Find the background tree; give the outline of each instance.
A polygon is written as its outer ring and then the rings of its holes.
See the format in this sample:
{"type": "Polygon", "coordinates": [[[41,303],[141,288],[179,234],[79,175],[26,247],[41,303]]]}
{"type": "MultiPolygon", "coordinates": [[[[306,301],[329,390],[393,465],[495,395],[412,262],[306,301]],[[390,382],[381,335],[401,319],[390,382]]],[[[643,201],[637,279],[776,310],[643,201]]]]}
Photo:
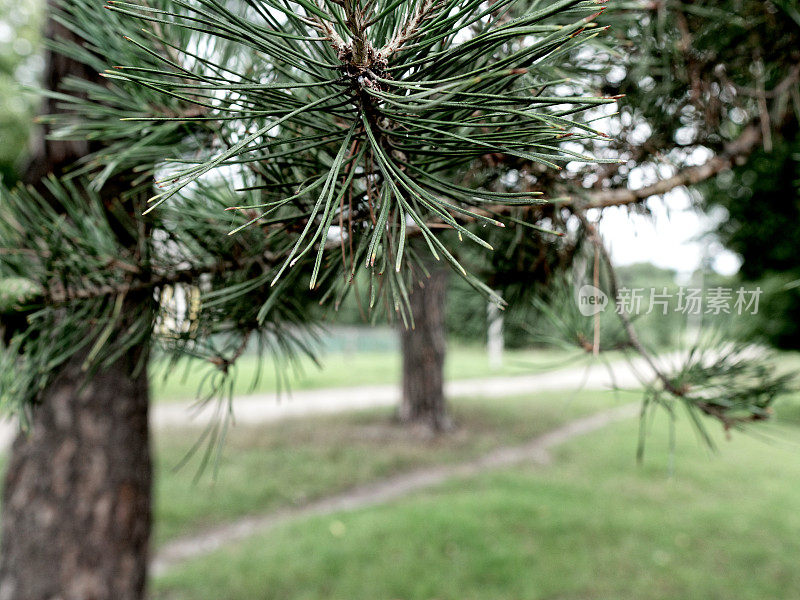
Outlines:
{"type": "Polygon", "coordinates": [[[414,321],[410,327],[400,327],[402,362],[402,393],[399,417],[402,422],[426,427],[434,432],[446,431],[452,427],[451,418],[447,409],[444,391],[444,364],[446,349],[446,303],[449,270],[441,268],[432,268],[426,281],[413,288],[410,297],[410,306],[414,321]]]}

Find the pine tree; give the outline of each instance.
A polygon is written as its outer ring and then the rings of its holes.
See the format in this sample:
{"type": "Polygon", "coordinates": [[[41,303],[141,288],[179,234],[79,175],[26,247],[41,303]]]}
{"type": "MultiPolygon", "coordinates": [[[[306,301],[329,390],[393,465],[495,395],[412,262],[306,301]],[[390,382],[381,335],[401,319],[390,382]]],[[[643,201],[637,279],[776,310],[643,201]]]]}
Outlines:
{"type": "MultiPolygon", "coordinates": [[[[132,337],[123,354],[109,359],[107,367],[88,383],[81,367],[89,354],[80,337],[61,319],[32,312],[29,319],[43,318],[47,323],[30,346],[54,345],[62,335],[63,348],[77,347],[77,352],[64,359],[47,387],[38,394],[36,408],[18,397],[30,421],[30,433],[21,433],[15,442],[7,469],[3,497],[2,544],[0,551],[0,593],[13,598],[45,598],[67,593],[72,597],[91,597],[103,586],[105,595],[134,598],[144,590],[144,573],[150,525],[150,458],[147,431],[147,346],[132,337]],[[96,519],[90,511],[105,505],[108,516],[96,519]],[[90,478],[83,474],[92,469],[100,469],[100,477],[90,478]],[[46,518],[57,505],[58,520],[46,518]],[[81,584],[75,573],[91,573],[81,584]],[[65,565],[65,556],[71,556],[72,565],[65,565]],[[135,372],[133,363],[142,363],[135,372]]],[[[16,262],[13,253],[26,249],[38,252],[57,277],[69,270],[69,262],[91,260],[91,255],[69,258],[72,251],[92,250],[95,256],[109,249],[89,241],[101,235],[82,208],[61,202],[65,190],[57,181],[75,162],[89,154],[93,143],[83,140],[53,141],[45,139],[46,130],[34,145],[35,151],[24,174],[30,190],[13,198],[3,197],[3,249],[9,253],[7,267],[16,262]],[[52,242],[42,249],[37,233],[49,228],[54,234],[76,236],[77,247],[52,242]],[[20,219],[37,202],[41,207],[33,224],[20,219]],[[62,225],[70,216],[78,217],[71,232],[62,225]],[[16,200],[23,203],[15,211],[8,204],[16,200]]],[[[46,84],[54,90],[71,77],[95,84],[101,80],[96,71],[81,61],[49,51],[46,62],[46,84]]],[[[152,298],[140,291],[120,298],[118,323],[109,333],[115,334],[132,324],[130,314],[147,321],[152,313],[152,298]]],[[[102,223],[113,251],[106,258],[136,254],[139,240],[112,217],[102,223]]],[[[41,291],[28,271],[36,266],[28,260],[18,264],[16,287],[3,280],[3,291],[13,300],[41,291]]],[[[102,200],[128,211],[137,210],[135,202],[119,202],[118,194],[129,186],[121,175],[111,178],[102,193],[102,200]]],[[[2,395],[12,399],[17,386],[35,385],[35,381],[18,380],[14,356],[2,368],[2,395]]],[[[3,335],[15,344],[28,326],[17,314],[14,319],[3,318],[3,335]]],[[[48,24],[48,35],[74,43],[74,34],[53,19],[48,24]]],[[[55,115],[61,110],[55,99],[48,100],[44,110],[55,115]]],[[[25,359],[36,360],[35,349],[25,359]]],[[[30,325],[32,333],[44,324],[30,325]]],[[[24,369],[25,377],[34,373],[24,369]]]]}
{"type": "MultiPolygon", "coordinates": [[[[422,319],[412,311],[417,286],[428,281],[429,261],[448,265],[488,298],[495,294],[467,264],[476,248],[504,250],[492,255],[498,284],[503,281],[501,265],[519,251],[525,271],[540,268],[527,262],[530,235],[577,218],[581,235],[553,249],[571,254],[588,245],[608,259],[586,210],[628,204],[717,173],[764,138],[747,128],[708,164],[644,189],[627,189],[617,149],[591,123],[615,97],[591,92],[605,83],[595,66],[611,53],[598,36],[599,2],[588,0],[363,0],[283,0],[110,2],[103,16],[89,0],[63,0],[52,17],[70,31],[51,44],[71,64],[86,64],[90,74],[54,78],[47,94],[55,103],[45,121],[58,141],[90,140],[71,168],[1,195],[0,284],[5,344],[0,360],[2,402],[30,419],[33,434],[16,442],[5,492],[0,592],[19,598],[140,598],[145,579],[150,477],[146,457],[147,356],[155,347],[175,361],[200,356],[213,368],[202,393],[211,401],[226,401],[237,358],[254,346],[281,358],[307,351],[314,326],[308,307],[312,301],[335,307],[351,292],[357,273],[367,274],[366,305],[409,326],[422,319]],[[586,192],[581,185],[590,169],[601,168],[599,179],[620,187],[586,192]],[[134,476],[104,461],[110,458],[139,465],[134,476]],[[124,423],[124,440],[108,456],[98,449],[116,440],[124,423]],[[75,456],[100,439],[88,465],[75,456]],[[93,532],[91,544],[71,528],[93,532]],[[185,297],[186,311],[167,298],[185,297]],[[72,474],[66,489],[60,476],[72,474]]],[[[701,364],[678,379],[662,372],[647,401],[666,391],[729,426],[764,416],[783,383],[743,368],[738,372],[755,383],[731,399],[730,387],[709,384],[698,398],[686,391],[714,375],[731,374],[730,364],[714,371],[701,364]]],[[[644,352],[628,322],[624,324],[629,344],[644,352]]]]}
{"type": "MultiPolygon", "coordinates": [[[[0,587],[14,598],[138,598],[143,594],[150,515],[150,476],[147,434],[147,358],[154,345],[174,358],[203,357],[216,368],[204,393],[222,399],[239,355],[252,344],[284,357],[307,349],[302,331],[314,326],[305,308],[311,300],[340,300],[358,267],[371,272],[370,306],[382,303],[409,323],[407,288],[425,272],[422,251],[449,263],[469,278],[435,230],[444,226],[481,245],[471,223],[496,225],[505,206],[540,201],[525,193],[497,193],[459,184],[458,172],[486,152],[510,153],[553,168],[569,154],[558,142],[571,125],[571,115],[609,100],[589,97],[560,98],[531,94],[551,84],[534,64],[580,42],[591,25],[593,2],[560,2],[506,23],[497,17],[514,3],[500,1],[490,11],[475,1],[406,3],[246,3],[234,8],[217,3],[165,2],[158,7],[120,3],[100,17],[93,3],[71,0],[53,8],[52,20],[69,31],[51,40],[47,150],[85,139],[91,144],[71,154],[72,168],[49,174],[47,165],[34,185],[3,192],[0,232],[4,314],[26,315],[25,321],[4,319],[3,402],[27,417],[31,430],[15,443],[6,485],[0,587]],[[165,298],[179,293],[189,299],[191,314],[182,316],[165,298]],[[164,188],[147,207],[143,200],[156,179],[164,188]],[[547,24],[555,16],[573,21],[567,28],[547,24]],[[121,39],[119,31],[135,31],[142,20],[147,30],[121,39]]],[[[575,136],[596,137],[591,128],[578,124],[575,136]]]]}

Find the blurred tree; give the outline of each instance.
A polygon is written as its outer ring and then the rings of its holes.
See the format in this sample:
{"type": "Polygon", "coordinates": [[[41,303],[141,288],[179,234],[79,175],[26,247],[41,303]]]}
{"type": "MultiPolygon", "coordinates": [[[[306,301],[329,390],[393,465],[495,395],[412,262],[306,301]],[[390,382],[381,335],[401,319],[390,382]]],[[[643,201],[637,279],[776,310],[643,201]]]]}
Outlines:
{"type": "Polygon", "coordinates": [[[422,425],[436,432],[448,430],[452,424],[445,404],[444,387],[444,366],[446,343],[446,296],[449,271],[440,267],[430,266],[430,277],[413,288],[409,296],[411,312],[414,318],[413,326],[401,329],[402,372],[402,396],[399,414],[401,422],[422,425]]]}
{"type": "Polygon", "coordinates": [[[37,99],[34,93],[23,91],[23,85],[33,86],[37,81],[41,68],[41,56],[39,51],[40,7],[34,0],[23,0],[19,2],[10,0],[0,0],[0,139],[4,140],[0,148],[0,178],[9,186],[15,182],[24,166],[21,162],[27,150],[30,123],[37,99]]]}

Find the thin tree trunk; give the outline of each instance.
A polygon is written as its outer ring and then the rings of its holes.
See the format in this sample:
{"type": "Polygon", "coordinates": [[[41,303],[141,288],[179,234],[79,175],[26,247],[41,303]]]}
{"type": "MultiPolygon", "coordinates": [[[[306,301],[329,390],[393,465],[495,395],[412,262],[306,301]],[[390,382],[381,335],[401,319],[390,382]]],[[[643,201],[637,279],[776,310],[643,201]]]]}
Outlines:
{"type": "MultiPolygon", "coordinates": [[[[88,375],[82,368],[85,356],[80,353],[67,363],[31,409],[31,431],[20,433],[12,448],[3,491],[0,552],[0,600],[137,600],[144,597],[151,517],[151,491],[152,479],[147,416],[149,397],[146,367],[134,375],[136,364],[146,364],[148,346],[145,340],[109,368],[88,375]]],[[[44,139],[44,132],[37,139],[24,180],[35,186],[46,173],[60,174],[76,160],[92,150],[86,142],[56,142],[44,139]]],[[[44,83],[47,88],[56,91],[67,76],[99,81],[98,75],[82,64],[48,52],[44,83]]],[[[125,300],[123,314],[134,316],[153,309],[153,299],[146,295],[125,300]]],[[[50,18],[46,36],[75,40],[74,35],[50,18]]],[[[112,204],[127,185],[123,177],[102,190],[112,204]]],[[[43,109],[46,114],[59,110],[51,99],[43,109]]],[[[120,238],[122,244],[135,245],[137,240],[120,238]]]]}
{"type": "Polygon", "coordinates": [[[446,285],[449,271],[439,268],[430,270],[431,277],[423,281],[424,287],[415,286],[410,295],[411,306],[415,327],[401,330],[403,372],[403,393],[399,415],[402,422],[424,426],[437,433],[450,428],[452,424],[444,396],[444,366],[446,346],[445,311],[446,285]]]}

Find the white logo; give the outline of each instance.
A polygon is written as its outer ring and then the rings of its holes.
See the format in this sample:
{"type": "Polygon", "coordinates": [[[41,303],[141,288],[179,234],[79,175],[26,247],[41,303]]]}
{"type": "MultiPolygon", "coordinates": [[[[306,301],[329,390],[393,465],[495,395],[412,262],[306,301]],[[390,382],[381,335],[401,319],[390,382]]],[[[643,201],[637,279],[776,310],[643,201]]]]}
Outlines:
{"type": "Polygon", "coordinates": [[[592,316],[604,311],[608,305],[608,296],[601,290],[591,285],[583,285],[578,292],[577,301],[579,310],[583,316],[592,316]]]}

